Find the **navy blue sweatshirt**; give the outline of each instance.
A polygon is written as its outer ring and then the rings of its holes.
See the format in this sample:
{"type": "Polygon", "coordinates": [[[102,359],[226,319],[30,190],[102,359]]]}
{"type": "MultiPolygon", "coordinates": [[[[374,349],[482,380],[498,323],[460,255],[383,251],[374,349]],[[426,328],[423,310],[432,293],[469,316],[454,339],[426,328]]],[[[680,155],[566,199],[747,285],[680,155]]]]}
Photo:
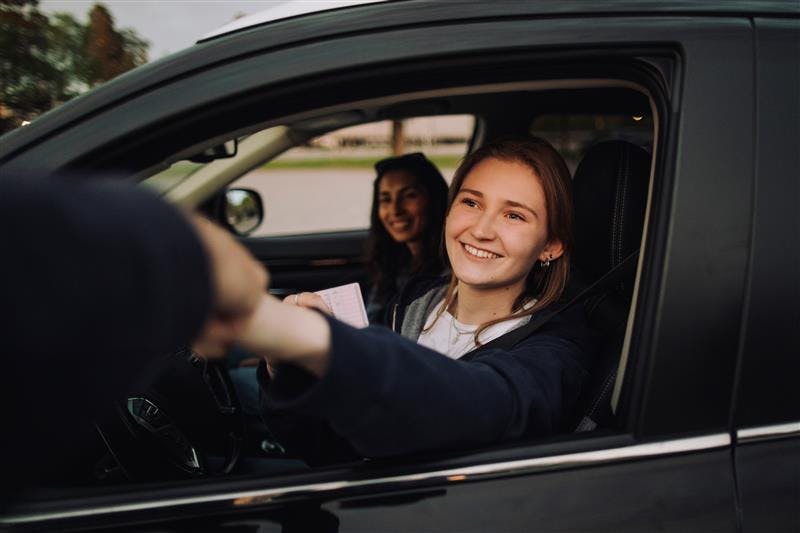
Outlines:
{"type": "Polygon", "coordinates": [[[181,214],[151,193],[129,184],[82,184],[72,180],[3,178],[0,183],[0,343],[2,356],[0,417],[3,421],[0,489],[32,481],[39,473],[56,474],[79,459],[87,424],[145,376],[155,359],[186,344],[199,332],[211,308],[211,280],[205,252],[191,225],[181,214]]]}
{"type": "Polygon", "coordinates": [[[579,394],[593,351],[592,336],[585,325],[582,308],[578,306],[557,316],[511,350],[486,349],[467,360],[453,360],[382,327],[357,330],[330,318],[332,340],[330,365],[325,375],[318,380],[292,365],[279,365],[271,380],[263,367],[258,370],[263,391],[262,402],[266,421],[278,438],[290,448],[296,443],[309,462],[320,462],[319,458],[307,456],[315,451],[324,455],[329,444],[323,442],[311,447],[301,440],[311,426],[307,417],[326,421],[334,432],[360,456],[377,457],[436,450],[472,448],[527,436],[545,436],[561,430],[579,394]],[[292,415],[301,415],[298,423],[292,424],[292,415]]]}

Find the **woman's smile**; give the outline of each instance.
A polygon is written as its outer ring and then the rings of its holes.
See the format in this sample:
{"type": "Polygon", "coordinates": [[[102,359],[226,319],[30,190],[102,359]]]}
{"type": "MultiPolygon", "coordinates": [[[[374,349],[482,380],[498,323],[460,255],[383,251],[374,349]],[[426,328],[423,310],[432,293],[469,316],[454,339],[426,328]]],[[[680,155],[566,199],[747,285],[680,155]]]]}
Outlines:
{"type": "Polygon", "coordinates": [[[387,224],[395,231],[407,231],[410,227],[413,221],[409,218],[403,217],[401,218],[396,218],[387,220],[387,224]]]}
{"type": "Polygon", "coordinates": [[[495,259],[503,257],[502,255],[471,245],[462,242],[461,244],[463,248],[467,253],[468,257],[473,257],[479,259],[495,259]]]}

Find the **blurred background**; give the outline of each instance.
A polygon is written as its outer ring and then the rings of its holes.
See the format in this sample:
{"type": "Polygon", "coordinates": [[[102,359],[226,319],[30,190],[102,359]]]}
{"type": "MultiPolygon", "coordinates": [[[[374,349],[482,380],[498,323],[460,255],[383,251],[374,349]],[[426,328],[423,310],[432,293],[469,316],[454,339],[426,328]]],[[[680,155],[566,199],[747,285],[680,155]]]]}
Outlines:
{"type": "Polygon", "coordinates": [[[0,133],[16,128],[78,95],[135,67],[188,47],[205,34],[241,17],[286,3],[275,1],[197,1],[187,0],[159,1],[120,0],[105,2],[77,0],[0,0],[0,133]]]}

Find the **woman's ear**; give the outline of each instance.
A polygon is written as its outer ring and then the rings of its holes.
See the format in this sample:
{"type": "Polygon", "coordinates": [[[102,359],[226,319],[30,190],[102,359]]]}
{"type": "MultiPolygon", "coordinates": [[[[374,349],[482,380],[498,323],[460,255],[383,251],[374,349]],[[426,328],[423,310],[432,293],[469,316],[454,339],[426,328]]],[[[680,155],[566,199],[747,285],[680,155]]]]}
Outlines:
{"type": "Polygon", "coordinates": [[[552,240],[546,244],[539,256],[539,260],[543,262],[547,261],[551,261],[556,259],[562,256],[564,252],[564,247],[562,241],[555,239],[557,240],[552,240]]]}

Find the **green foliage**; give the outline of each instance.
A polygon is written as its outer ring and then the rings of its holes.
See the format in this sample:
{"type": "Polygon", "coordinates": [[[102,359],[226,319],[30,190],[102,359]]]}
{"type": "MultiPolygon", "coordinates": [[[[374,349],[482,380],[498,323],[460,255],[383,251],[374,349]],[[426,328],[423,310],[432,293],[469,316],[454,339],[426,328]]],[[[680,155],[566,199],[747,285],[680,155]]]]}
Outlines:
{"type": "Polygon", "coordinates": [[[95,4],[90,11],[89,22],[86,26],[67,13],[57,13],[50,16],[38,11],[38,0],[0,0],[0,133],[10,130],[73,97],[134,67],[146,63],[149,44],[130,29],[116,30],[110,12],[101,4],[95,4]]]}

